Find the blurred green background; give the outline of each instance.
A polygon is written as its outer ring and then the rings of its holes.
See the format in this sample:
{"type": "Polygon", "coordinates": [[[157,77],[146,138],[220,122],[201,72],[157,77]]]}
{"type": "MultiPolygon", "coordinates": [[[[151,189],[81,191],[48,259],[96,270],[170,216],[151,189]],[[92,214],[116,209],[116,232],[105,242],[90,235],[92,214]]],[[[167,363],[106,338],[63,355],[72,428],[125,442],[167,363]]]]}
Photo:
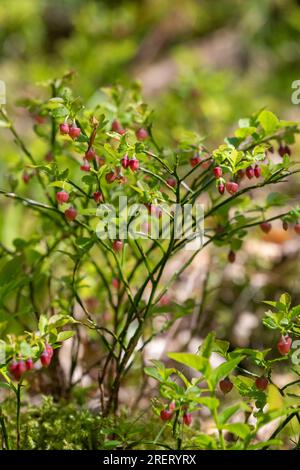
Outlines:
{"type": "MultiPolygon", "coordinates": [[[[96,102],[98,88],[119,82],[125,84],[137,79],[141,82],[145,98],[155,110],[155,133],[163,144],[175,137],[181,127],[195,129],[206,136],[209,148],[219,144],[235,126],[238,119],[266,106],[283,118],[300,121],[300,106],[291,104],[292,82],[300,78],[300,0],[111,0],[107,1],[85,0],[0,0],[0,79],[7,83],[7,107],[37,158],[44,158],[45,149],[31,130],[34,121],[21,109],[15,107],[16,100],[23,96],[36,96],[44,91],[35,85],[72,69],[76,72],[75,89],[89,105],[96,102]]],[[[219,333],[224,336],[227,328],[235,338],[232,322],[238,322],[238,314],[257,309],[256,300],[275,297],[279,291],[286,290],[291,292],[296,302],[300,302],[298,281],[299,271],[297,260],[300,245],[293,246],[293,238],[268,240],[271,253],[264,247],[265,258],[258,257],[259,249],[254,231],[247,254],[241,260],[234,272],[219,270],[219,257],[216,262],[212,283],[223,287],[211,298],[202,330],[221,325],[219,333]]],[[[22,207],[1,199],[0,239],[9,246],[14,237],[31,230],[32,218],[24,219],[22,207]]],[[[1,133],[0,168],[0,186],[7,185],[9,169],[19,163],[20,151],[11,144],[11,137],[4,129],[1,133]]],[[[27,187],[21,182],[21,167],[19,177],[22,192],[32,195],[36,189],[27,187]]],[[[283,189],[297,195],[300,184],[295,178],[293,187],[283,189]]],[[[260,341],[259,329],[254,343],[260,341]]],[[[250,327],[250,332],[257,327],[255,322],[250,327]]]]}
{"type": "Polygon", "coordinates": [[[295,0],[224,0],[220,1],[202,0],[112,0],[106,1],[80,0],[0,0],[0,78],[6,81],[8,105],[12,106],[18,95],[33,93],[34,84],[73,69],[78,73],[77,88],[85,100],[92,100],[98,87],[117,82],[125,83],[134,79],[141,80],[146,98],[155,107],[161,133],[174,132],[177,125],[182,124],[200,129],[214,139],[220,139],[237,118],[246,113],[250,113],[264,106],[270,107],[282,117],[297,118],[300,109],[291,105],[291,83],[300,77],[300,2],[295,0]]]}

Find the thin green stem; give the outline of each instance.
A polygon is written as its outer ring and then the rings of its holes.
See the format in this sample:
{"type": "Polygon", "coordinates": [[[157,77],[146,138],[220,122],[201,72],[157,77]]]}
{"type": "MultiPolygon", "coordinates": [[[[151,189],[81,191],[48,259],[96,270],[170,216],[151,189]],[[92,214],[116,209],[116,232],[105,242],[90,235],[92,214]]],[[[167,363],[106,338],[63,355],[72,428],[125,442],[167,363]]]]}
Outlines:
{"type": "Polygon", "coordinates": [[[220,427],[218,420],[218,414],[216,409],[214,409],[212,413],[213,418],[218,431],[219,440],[220,444],[222,450],[225,450],[226,447],[225,444],[223,433],[220,427]]]}
{"type": "Polygon", "coordinates": [[[17,390],[16,397],[17,401],[16,406],[17,404],[16,415],[16,433],[17,437],[16,442],[16,447],[18,451],[20,448],[20,438],[21,434],[20,430],[21,422],[20,418],[21,404],[21,392],[22,382],[20,381],[17,386],[17,390]]]}
{"type": "Polygon", "coordinates": [[[145,153],[153,158],[158,161],[161,165],[168,173],[173,174],[174,172],[169,167],[160,157],[153,153],[149,151],[144,151],[144,153],[145,153]]]}
{"type": "Polygon", "coordinates": [[[7,449],[5,450],[9,450],[10,449],[9,442],[8,434],[6,426],[5,419],[4,415],[3,415],[1,407],[0,408],[0,424],[2,435],[2,450],[7,449]]]}
{"type": "MultiPolygon", "coordinates": [[[[20,148],[34,166],[37,166],[37,163],[33,156],[26,146],[22,139],[19,135],[14,126],[12,122],[9,118],[4,110],[0,106],[0,114],[5,121],[6,121],[11,132],[15,139],[15,141],[20,148]]],[[[40,174],[38,170],[37,173],[37,177],[39,182],[41,186],[44,190],[47,197],[49,201],[53,204],[53,203],[52,199],[50,195],[47,191],[47,187],[40,174]]]]}

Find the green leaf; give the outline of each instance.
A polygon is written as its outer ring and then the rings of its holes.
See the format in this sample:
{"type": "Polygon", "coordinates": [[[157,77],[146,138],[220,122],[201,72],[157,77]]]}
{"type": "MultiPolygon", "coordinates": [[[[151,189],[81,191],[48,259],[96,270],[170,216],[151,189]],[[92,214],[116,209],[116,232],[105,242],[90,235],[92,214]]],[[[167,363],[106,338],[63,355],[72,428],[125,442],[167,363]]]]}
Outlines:
{"type": "Polygon", "coordinates": [[[228,353],[228,358],[235,358],[238,356],[245,355],[250,356],[256,360],[259,361],[263,361],[265,357],[270,350],[271,349],[261,350],[257,350],[249,348],[238,348],[228,353]]]}
{"type": "Polygon", "coordinates": [[[202,344],[199,349],[199,352],[201,356],[208,359],[210,356],[213,349],[214,342],[215,338],[215,334],[214,332],[210,332],[207,336],[202,344]]]}
{"type": "Polygon", "coordinates": [[[266,201],[266,208],[270,207],[281,206],[285,205],[289,198],[287,195],[273,192],[269,194],[268,195],[266,201]]]}
{"type": "Polygon", "coordinates": [[[114,150],[111,146],[112,145],[110,145],[106,143],[104,146],[105,153],[109,155],[107,156],[113,157],[111,158],[116,159],[118,156],[118,152],[114,150]]]}
{"type": "Polygon", "coordinates": [[[240,128],[235,131],[235,136],[243,139],[250,135],[251,135],[256,132],[256,127],[242,127],[244,128],[240,128]]]}
{"type": "Polygon", "coordinates": [[[271,145],[261,143],[261,144],[256,145],[252,150],[252,155],[257,158],[257,157],[261,157],[263,161],[265,158],[265,152],[270,146],[271,145]]]}
{"type": "Polygon", "coordinates": [[[287,293],[285,293],[280,296],[279,302],[286,306],[287,311],[290,307],[291,303],[291,298],[289,294],[287,293]]]}
{"type": "Polygon", "coordinates": [[[250,426],[244,423],[230,423],[232,424],[227,424],[223,426],[222,425],[222,429],[226,430],[237,436],[242,439],[244,439],[251,433],[251,429],[250,426]]]}
{"type": "Polygon", "coordinates": [[[76,238],[76,243],[78,246],[80,250],[78,253],[81,257],[90,250],[93,246],[95,242],[94,238],[92,237],[89,238],[85,237],[81,237],[77,239],[76,238]]]}
{"type": "Polygon", "coordinates": [[[29,243],[25,240],[20,238],[17,238],[13,240],[13,243],[17,250],[19,251],[23,250],[26,246],[28,246],[29,243]]]}
{"type": "Polygon", "coordinates": [[[241,138],[233,137],[226,137],[224,140],[226,143],[235,147],[238,147],[242,140],[241,138]]]}
{"type": "Polygon", "coordinates": [[[266,134],[271,134],[278,129],[278,128],[280,124],[278,118],[271,112],[267,110],[263,110],[258,116],[258,120],[264,130],[266,134]]]}
{"type": "Polygon", "coordinates": [[[78,208],[78,213],[81,215],[89,216],[94,217],[98,216],[97,215],[97,208],[80,208],[79,210],[78,208]]]}
{"type": "Polygon", "coordinates": [[[142,195],[144,195],[145,191],[137,186],[133,185],[130,185],[130,189],[131,188],[135,191],[142,195]]]}
{"type": "Polygon", "coordinates": [[[64,100],[60,97],[53,97],[55,98],[51,98],[46,105],[47,109],[52,110],[60,107],[64,107],[64,100]]]}
{"type": "Polygon", "coordinates": [[[58,322],[65,318],[65,315],[60,314],[56,314],[54,315],[50,318],[49,323],[50,325],[54,325],[58,322]]]}
{"type": "Polygon", "coordinates": [[[64,103],[64,99],[62,97],[58,96],[51,98],[48,100],[48,104],[49,102],[52,103],[58,103],[62,104],[64,103]]]}
{"type": "Polygon", "coordinates": [[[52,187],[56,187],[61,188],[68,192],[71,192],[73,190],[73,186],[70,184],[64,181],[55,181],[48,184],[48,186],[52,187]]]}
{"type": "Polygon", "coordinates": [[[120,445],[122,444],[122,442],[117,440],[110,440],[105,442],[104,441],[103,448],[104,449],[114,449],[120,445]]]}
{"type": "Polygon", "coordinates": [[[84,175],[81,179],[84,183],[90,186],[91,185],[95,184],[96,180],[95,176],[93,175],[84,175]]]}
{"type": "Polygon", "coordinates": [[[56,328],[61,327],[67,324],[68,323],[74,323],[74,321],[72,317],[66,315],[60,314],[55,314],[49,319],[48,324],[48,328],[46,329],[51,330],[52,328],[56,328]]]}
{"type": "Polygon", "coordinates": [[[61,119],[67,116],[68,114],[68,110],[63,106],[58,106],[58,107],[50,109],[49,108],[49,112],[53,118],[57,119],[61,119]]]}
{"type": "Polygon", "coordinates": [[[238,122],[239,128],[246,128],[250,126],[250,119],[248,118],[240,118],[238,122]]]}
{"type": "Polygon", "coordinates": [[[232,250],[234,251],[238,251],[242,246],[243,242],[242,240],[233,238],[230,245],[232,250]]]}
{"type": "Polygon", "coordinates": [[[164,378],[161,375],[156,367],[145,367],[144,370],[145,373],[159,382],[164,382],[164,378]]]}
{"type": "Polygon", "coordinates": [[[288,318],[284,318],[280,320],[279,325],[284,327],[284,328],[288,327],[289,323],[289,319],[288,318]]]}
{"type": "Polygon", "coordinates": [[[214,397],[201,397],[197,399],[197,401],[198,403],[203,405],[210,409],[211,411],[217,409],[220,403],[218,399],[214,397]]]}
{"type": "Polygon", "coordinates": [[[41,334],[43,335],[45,333],[45,329],[48,322],[48,320],[46,316],[42,314],[39,319],[38,328],[41,334]]]}
{"type": "Polygon", "coordinates": [[[259,450],[264,448],[268,446],[275,446],[278,448],[282,443],[282,441],[278,439],[271,439],[269,440],[260,442],[254,445],[249,446],[248,449],[249,450],[259,450]]]}
{"type": "Polygon", "coordinates": [[[277,329],[278,327],[277,323],[270,317],[269,316],[265,318],[262,321],[263,325],[270,329],[277,329]]]}
{"type": "Polygon", "coordinates": [[[30,357],[32,353],[32,349],[30,345],[25,341],[22,341],[20,344],[20,352],[22,356],[26,358],[26,357],[30,357]]]}
{"type": "Polygon", "coordinates": [[[59,333],[57,337],[57,342],[62,342],[72,337],[73,335],[74,337],[75,332],[73,331],[63,331],[59,333]]]}
{"type": "Polygon", "coordinates": [[[242,409],[246,411],[246,410],[250,410],[250,406],[249,408],[244,402],[239,402],[241,403],[237,403],[231,406],[226,408],[220,412],[218,417],[219,419],[219,423],[221,424],[225,424],[234,414],[242,409]]]}
{"type": "Polygon", "coordinates": [[[168,357],[178,362],[194,369],[200,372],[204,373],[204,372],[207,368],[209,364],[207,359],[198,355],[189,353],[170,353],[169,352],[168,357]]]}
{"type": "Polygon", "coordinates": [[[23,277],[25,278],[22,268],[22,266],[24,262],[24,257],[25,256],[21,255],[20,256],[16,256],[9,261],[5,264],[2,267],[0,274],[0,285],[2,288],[4,284],[7,284],[12,281],[14,282],[16,281],[16,277],[21,278],[19,277],[23,277]]]}
{"type": "Polygon", "coordinates": [[[234,375],[231,379],[238,391],[242,396],[247,396],[252,391],[253,385],[253,379],[244,376],[240,376],[234,377],[234,375]]]}
{"type": "Polygon", "coordinates": [[[214,389],[215,387],[220,380],[230,374],[241,361],[244,357],[245,356],[239,356],[235,358],[222,364],[212,371],[209,381],[211,384],[214,389]]]}
{"type": "Polygon", "coordinates": [[[68,178],[69,174],[69,168],[65,168],[65,169],[60,172],[59,172],[58,176],[58,180],[63,181],[64,181],[68,178]]]}
{"type": "Polygon", "coordinates": [[[290,318],[293,318],[295,316],[299,316],[300,314],[300,305],[293,307],[290,312],[290,318]]]}
{"type": "Polygon", "coordinates": [[[219,353],[220,355],[225,356],[229,348],[230,344],[228,341],[224,340],[215,339],[213,347],[213,352],[219,353]]]}
{"type": "Polygon", "coordinates": [[[196,437],[192,439],[193,444],[200,448],[204,448],[205,450],[212,449],[217,449],[218,446],[217,445],[216,439],[212,436],[202,433],[201,433],[196,436],[196,437]]]}
{"type": "Polygon", "coordinates": [[[85,135],[81,133],[79,137],[75,140],[78,142],[84,142],[88,143],[89,142],[89,138],[85,135]]]}
{"type": "Polygon", "coordinates": [[[264,303],[273,307],[276,307],[277,303],[276,301],[262,301],[262,303],[264,303]]]}

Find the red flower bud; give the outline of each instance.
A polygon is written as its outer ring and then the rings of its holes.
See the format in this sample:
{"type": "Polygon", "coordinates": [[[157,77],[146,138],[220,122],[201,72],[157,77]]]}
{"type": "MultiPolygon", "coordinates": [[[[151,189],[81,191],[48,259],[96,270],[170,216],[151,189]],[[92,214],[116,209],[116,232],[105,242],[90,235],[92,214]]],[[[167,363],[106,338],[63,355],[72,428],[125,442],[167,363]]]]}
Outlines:
{"type": "Polygon", "coordinates": [[[56,199],[59,204],[62,204],[68,202],[69,198],[69,193],[63,190],[56,193],[56,199]]]}
{"type": "Polygon", "coordinates": [[[221,182],[218,186],[218,190],[221,195],[223,195],[225,191],[225,185],[222,183],[221,182]]]}
{"type": "Polygon", "coordinates": [[[129,160],[129,165],[130,169],[134,172],[138,170],[139,166],[139,161],[135,158],[129,160]]]}
{"type": "MultiPolygon", "coordinates": [[[[287,221],[282,221],[282,226],[283,230],[287,231],[289,227],[288,228],[288,224],[287,221]]],[[[299,226],[299,227],[300,230],[300,226],[300,223],[299,226]]],[[[299,231],[299,235],[300,233],[299,229],[299,231]]]]}
{"type": "Polygon", "coordinates": [[[256,178],[259,178],[261,175],[261,168],[257,165],[255,165],[254,170],[254,174],[256,178]]]}
{"type": "Polygon", "coordinates": [[[44,367],[48,367],[50,365],[51,361],[51,357],[46,350],[41,354],[40,359],[41,363],[44,367]]]}
{"type": "Polygon", "coordinates": [[[222,175],[222,168],[220,167],[217,167],[213,168],[213,173],[216,178],[220,178],[222,175]]]}
{"type": "Polygon", "coordinates": [[[255,381],[256,388],[259,390],[264,391],[267,387],[269,383],[268,379],[266,377],[262,376],[260,377],[258,377],[255,381]]]}
{"type": "Polygon", "coordinates": [[[124,169],[127,169],[129,165],[129,159],[127,154],[125,154],[123,158],[121,160],[121,164],[124,169]]]}
{"type": "Polygon", "coordinates": [[[233,195],[234,194],[238,191],[239,187],[238,183],[231,181],[226,183],[226,189],[229,193],[233,195]]]}
{"type": "Polygon", "coordinates": [[[169,410],[165,409],[167,410],[162,410],[160,413],[160,417],[162,421],[167,421],[171,420],[173,416],[173,412],[169,410]]]}
{"type": "Polygon", "coordinates": [[[294,229],[297,235],[300,235],[300,223],[296,223],[298,224],[295,224],[294,229]]]}
{"type": "Polygon", "coordinates": [[[80,166],[80,168],[82,171],[86,171],[89,172],[91,167],[90,168],[90,163],[89,165],[88,161],[84,160],[83,165],[80,166]]]}
{"type": "Polygon", "coordinates": [[[271,223],[269,222],[262,222],[260,225],[261,230],[265,233],[269,233],[271,231],[272,227],[271,223]]]}
{"type": "Polygon", "coordinates": [[[103,202],[103,194],[99,191],[97,191],[93,193],[93,197],[96,203],[98,204],[102,202],[103,202]]]}
{"type": "Polygon", "coordinates": [[[105,176],[106,181],[109,183],[111,183],[115,181],[116,179],[116,175],[114,171],[110,171],[112,172],[107,173],[105,176]]]}
{"type": "Polygon", "coordinates": [[[232,389],[233,387],[233,383],[230,380],[229,378],[225,378],[219,382],[219,386],[224,395],[225,394],[229,393],[232,389]]]}
{"type": "Polygon", "coordinates": [[[25,362],[26,368],[26,370],[32,370],[34,366],[34,364],[32,358],[28,358],[25,362]]]}
{"type": "Polygon", "coordinates": [[[28,184],[28,183],[30,179],[30,175],[25,171],[24,170],[22,177],[24,183],[27,184],[28,184]]]}
{"type": "Polygon", "coordinates": [[[94,149],[93,148],[89,148],[85,153],[85,157],[88,161],[92,161],[96,156],[96,153],[94,149]]]}
{"type": "Polygon", "coordinates": [[[75,125],[72,125],[69,129],[69,134],[72,139],[75,139],[79,137],[81,133],[81,129],[75,125]]]}
{"type": "Polygon", "coordinates": [[[281,337],[277,344],[277,348],[280,354],[283,355],[287,355],[289,352],[291,348],[292,342],[292,338],[287,335],[281,337]]]}
{"type": "Polygon", "coordinates": [[[176,180],[173,178],[168,178],[166,181],[168,185],[174,188],[175,186],[176,188],[176,180]]]}
{"type": "Polygon", "coordinates": [[[201,161],[201,159],[199,155],[196,155],[190,159],[190,163],[192,167],[194,167],[198,165],[201,161]]]}
{"type": "Polygon", "coordinates": [[[183,421],[185,425],[190,426],[192,422],[192,417],[191,413],[185,413],[183,416],[183,421]]]}
{"type": "Polygon", "coordinates": [[[136,135],[137,139],[141,141],[146,139],[150,136],[149,135],[148,131],[144,128],[141,128],[136,131],[136,135]]]}
{"type": "Polygon", "coordinates": [[[122,126],[120,122],[116,119],[112,122],[112,125],[111,129],[112,131],[121,134],[119,135],[124,135],[126,131],[125,130],[122,126]]]}
{"type": "Polygon", "coordinates": [[[250,166],[246,168],[246,175],[248,179],[252,179],[254,176],[254,171],[253,167],[250,166]]]}
{"type": "Polygon", "coordinates": [[[121,240],[115,240],[113,243],[113,250],[117,252],[121,251],[123,247],[123,241],[121,240]]]}
{"type": "Polygon", "coordinates": [[[70,208],[66,209],[64,213],[66,218],[71,221],[75,219],[77,216],[77,212],[75,208],[73,207],[68,207],[70,208]]]}
{"type": "Polygon", "coordinates": [[[60,133],[61,135],[65,135],[69,134],[69,129],[70,131],[69,125],[66,123],[61,123],[59,126],[60,133]]]}

